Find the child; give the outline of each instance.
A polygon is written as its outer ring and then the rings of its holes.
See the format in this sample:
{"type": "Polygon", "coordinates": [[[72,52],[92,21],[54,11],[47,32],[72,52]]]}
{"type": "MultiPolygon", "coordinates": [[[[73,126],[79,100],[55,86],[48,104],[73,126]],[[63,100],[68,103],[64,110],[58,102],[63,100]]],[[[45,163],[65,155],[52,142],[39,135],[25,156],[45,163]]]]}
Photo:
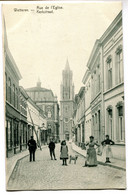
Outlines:
{"type": "Polygon", "coordinates": [[[63,164],[61,164],[67,166],[68,152],[68,148],[66,144],[66,143],[65,139],[63,142],[62,140],[61,146],[60,153],[61,151],[60,158],[62,161],[63,159],[63,164]]]}
{"type": "Polygon", "coordinates": [[[106,146],[106,162],[104,163],[111,163],[109,159],[112,155],[111,146],[112,145],[114,145],[114,142],[113,141],[109,139],[109,135],[106,135],[106,139],[105,140],[101,142],[101,144],[106,146]]]}

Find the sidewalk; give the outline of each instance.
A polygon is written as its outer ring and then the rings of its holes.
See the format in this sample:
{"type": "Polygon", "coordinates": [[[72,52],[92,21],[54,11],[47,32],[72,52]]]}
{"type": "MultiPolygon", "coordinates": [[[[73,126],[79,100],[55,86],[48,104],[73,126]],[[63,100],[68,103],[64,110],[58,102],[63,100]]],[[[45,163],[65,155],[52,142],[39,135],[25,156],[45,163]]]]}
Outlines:
{"type": "MultiPolygon", "coordinates": [[[[126,171],[126,162],[122,160],[111,158],[111,163],[105,163],[105,155],[100,156],[98,155],[97,154],[97,159],[99,164],[106,166],[108,166],[119,169],[126,171]]],[[[72,149],[83,156],[86,157],[86,150],[82,150],[81,148],[77,146],[72,142],[72,149]]]]}
{"type": "MultiPolygon", "coordinates": [[[[24,151],[13,156],[14,157],[6,158],[6,183],[8,183],[10,177],[18,161],[24,158],[29,155],[29,150],[28,149],[24,151]]],[[[43,147],[42,145],[42,149],[46,147],[48,147],[48,145],[44,145],[43,147]]]]}

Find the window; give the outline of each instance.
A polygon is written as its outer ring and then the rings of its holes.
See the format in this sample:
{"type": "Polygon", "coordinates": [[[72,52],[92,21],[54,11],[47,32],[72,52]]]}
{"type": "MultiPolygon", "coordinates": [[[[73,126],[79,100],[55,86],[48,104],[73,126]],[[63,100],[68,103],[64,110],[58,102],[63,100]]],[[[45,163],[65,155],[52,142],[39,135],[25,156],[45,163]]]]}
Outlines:
{"type": "Polygon", "coordinates": [[[10,104],[11,102],[11,79],[9,77],[8,86],[8,100],[10,104]]]}
{"type": "Polygon", "coordinates": [[[5,72],[5,76],[6,86],[6,101],[7,99],[7,74],[5,72]]]}
{"type": "Polygon", "coordinates": [[[84,142],[85,138],[85,133],[84,128],[84,124],[82,124],[82,142],[84,142]]]}
{"type": "Polygon", "coordinates": [[[94,116],[92,116],[92,121],[94,127],[94,116]]]}
{"type": "Polygon", "coordinates": [[[15,108],[15,85],[13,83],[13,104],[15,108]]]}
{"type": "Polygon", "coordinates": [[[51,118],[52,116],[50,109],[48,112],[48,118],[51,118]]]}
{"type": "Polygon", "coordinates": [[[68,122],[68,118],[65,118],[65,122],[68,122]]]}
{"type": "Polygon", "coordinates": [[[65,113],[69,112],[68,111],[68,106],[65,106],[65,113]]]}
{"type": "Polygon", "coordinates": [[[18,146],[19,144],[19,138],[18,135],[19,137],[18,130],[18,123],[16,122],[14,122],[14,146],[18,146]]]}
{"type": "Polygon", "coordinates": [[[97,114],[95,114],[95,123],[97,123],[97,114]]]}
{"type": "Polygon", "coordinates": [[[123,60],[122,47],[121,46],[117,48],[116,53],[116,84],[118,84],[122,82],[123,80],[123,60]]]}
{"type": "Polygon", "coordinates": [[[113,122],[112,113],[112,109],[110,109],[112,108],[108,109],[108,127],[110,139],[113,139],[113,122]]]}
{"type": "Polygon", "coordinates": [[[12,135],[11,122],[9,121],[8,120],[6,124],[7,132],[7,139],[8,147],[7,145],[8,149],[10,149],[12,148],[12,135]]]}
{"type": "Polygon", "coordinates": [[[100,73],[98,76],[98,92],[100,92],[100,73]]]}
{"type": "Polygon", "coordinates": [[[124,129],[124,125],[123,112],[123,107],[121,104],[118,108],[117,106],[118,112],[118,131],[119,137],[119,141],[124,141],[125,137],[124,129]]]}
{"type": "Polygon", "coordinates": [[[23,123],[23,145],[25,142],[25,125],[23,123]]]}
{"type": "Polygon", "coordinates": [[[16,105],[17,110],[18,108],[18,91],[16,87],[16,96],[15,100],[16,104],[15,102],[16,105]]]}
{"type": "Polygon", "coordinates": [[[112,88],[112,59],[110,55],[107,59],[107,82],[108,86],[107,84],[108,88],[108,89],[112,88]]]}

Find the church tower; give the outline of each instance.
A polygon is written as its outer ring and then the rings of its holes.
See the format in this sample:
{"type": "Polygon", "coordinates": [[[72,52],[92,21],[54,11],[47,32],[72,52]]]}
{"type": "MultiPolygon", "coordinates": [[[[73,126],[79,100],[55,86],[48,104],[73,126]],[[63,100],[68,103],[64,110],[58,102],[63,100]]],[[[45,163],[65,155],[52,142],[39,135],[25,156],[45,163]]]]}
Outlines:
{"type": "Polygon", "coordinates": [[[68,59],[67,60],[66,65],[64,70],[62,72],[62,82],[60,88],[60,98],[61,96],[60,105],[60,138],[61,140],[65,139],[67,140],[71,139],[72,135],[72,126],[73,122],[72,117],[73,113],[74,97],[74,87],[72,79],[73,75],[72,71],[70,69],[68,59]]]}

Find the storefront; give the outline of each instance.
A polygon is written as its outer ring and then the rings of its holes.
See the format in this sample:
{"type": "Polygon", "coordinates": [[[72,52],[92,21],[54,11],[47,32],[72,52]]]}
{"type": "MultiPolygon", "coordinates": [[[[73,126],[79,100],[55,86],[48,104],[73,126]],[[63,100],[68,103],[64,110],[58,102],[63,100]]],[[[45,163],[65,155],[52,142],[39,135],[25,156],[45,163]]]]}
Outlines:
{"type": "Polygon", "coordinates": [[[20,152],[20,138],[19,134],[20,128],[19,129],[20,119],[20,114],[18,110],[14,109],[11,105],[7,104],[6,105],[6,156],[9,157],[10,157],[19,152],[20,152]]]}

